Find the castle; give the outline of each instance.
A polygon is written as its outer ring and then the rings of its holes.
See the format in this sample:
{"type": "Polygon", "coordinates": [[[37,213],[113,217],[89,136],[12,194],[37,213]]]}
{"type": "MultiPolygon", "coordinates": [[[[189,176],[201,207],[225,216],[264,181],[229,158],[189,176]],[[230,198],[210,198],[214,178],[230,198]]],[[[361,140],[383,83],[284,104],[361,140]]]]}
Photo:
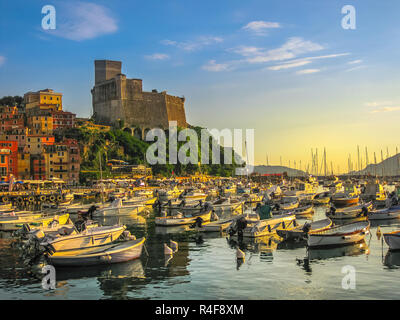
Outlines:
{"type": "Polygon", "coordinates": [[[140,131],[139,136],[143,136],[144,131],[153,128],[158,128],[167,129],[169,125],[169,121],[176,121],[178,127],[187,127],[184,104],[185,98],[181,97],[171,96],[164,91],[160,93],[156,90],[149,92],[142,91],[142,79],[127,79],[126,75],[121,73],[121,67],[122,63],[120,61],[100,60],[95,60],[95,84],[92,91],[93,116],[97,124],[112,125],[123,122],[124,127],[140,131]]]}

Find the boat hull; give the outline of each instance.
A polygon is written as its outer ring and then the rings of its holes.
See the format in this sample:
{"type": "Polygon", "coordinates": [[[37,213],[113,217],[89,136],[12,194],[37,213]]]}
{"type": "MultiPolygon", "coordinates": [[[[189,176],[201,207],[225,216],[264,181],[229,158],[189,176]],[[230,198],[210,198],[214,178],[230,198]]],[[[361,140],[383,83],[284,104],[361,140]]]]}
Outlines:
{"type": "Polygon", "coordinates": [[[107,249],[111,246],[106,246],[105,250],[101,252],[102,248],[101,247],[89,252],[73,252],[61,254],[59,255],[55,254],[49,257],[50,263],[55,266],[70,267],[92,266],[95,265],[110,264],[124,262],[140,258],[145,240],[145,237],[137,240],[129,241],[113,248],[107,249]]]}

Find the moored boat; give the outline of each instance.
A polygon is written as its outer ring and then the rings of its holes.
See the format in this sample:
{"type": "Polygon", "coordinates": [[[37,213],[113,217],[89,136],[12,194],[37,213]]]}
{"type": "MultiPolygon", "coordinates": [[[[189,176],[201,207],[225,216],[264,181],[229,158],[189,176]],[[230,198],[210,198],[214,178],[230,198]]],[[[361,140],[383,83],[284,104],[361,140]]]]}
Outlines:
{"type": "Polygon", "coordinates": [[[145,238],[142,238],[134,240],[130,240],[119,243],[115,243],[102,246],[61,252],[56,252],[48,256],[49,261],[53,266],[76,267],[104,264],[109,264],[128,261],[139,258],[141,255],[143,246],[145,242],[145,238]]]}
{"type": "Polygon", "coordinates": [[[371,220],[379,220],[392,219],[396,219],[400,218],[400,206],[393,206],[393,207],[382,209],[377,210],[368,212],[368,219],[371,220]]]}
{"type": "Polygon", "coordinates": [[[389,247],[389,250],[393,251],[400,250],[400,230],[398,231],[391,232],[389,233],[383,233],[383,237],[386,243],[389,247]]]}
{"type": "Polygon", "coordinates": [[[46,236],[40,244],[46,247],[48,246],[54,251],[70,250],[75,249],[97,246],[109,243],[114,241],[118,239],[125,230],[127,228],[124,226],[117,225],[113,226],[96,226],[88,228],[83,231],[79,233],[74,233],[75,229],[70,229],[69,235],[46,236]]]}
{"type": "Polygon", "coordinates": [[[155,224],[161,226],[174,226],[192,224],[196,222],[196,221],[207,222],[211,220],[212,209],[208,208],[203,211],[204,212],[200,212],[193,214],[185,214],[178,212],[178,214],[170,216],[158,217],[155,218],[155,224]]]}
{"type": "Polygon", "coordinates": [[[308,233],[310,232],[314,232],[323,231],[329,229],[332,225],[332,221],[328,218],[329,219],[325,219],[303,224],[304,225],[299,225],[295,227],[292,229],[284,229],[280,230],[280,229],[277,230],[277,234],[281,237],[286,240],[301,240],[306,238],[308,233]]]}
{"type": "Polygon", "coordinates": [[[362,221],[336,226],[331,228],[327,230],[322,231],[310,232],[308,234],[308,239],[307,243],[309,247],[339,246],[359,242],[365,239],[365,235],[369,233],[370,223],[367,221],[362,221]]]}

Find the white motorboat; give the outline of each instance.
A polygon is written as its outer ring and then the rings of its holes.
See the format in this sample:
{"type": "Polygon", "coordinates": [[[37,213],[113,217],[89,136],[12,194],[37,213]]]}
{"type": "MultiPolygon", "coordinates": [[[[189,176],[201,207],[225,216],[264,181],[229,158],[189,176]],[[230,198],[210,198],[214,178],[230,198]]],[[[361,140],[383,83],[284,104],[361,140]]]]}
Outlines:
{"type": "Polygon", "coordinates": [[[376,210],[368,212],[368,219],[371,220],[376,220],[395,219],[400,218],[400,206],[393,206],[393,207],[376,210]]]}
{"type": "Polygon", "coordinates": [[[45,247],[50,247],[54,251],[69,250],[90,247],[97,246],[109,243],[114,241],[118,239],[125,230],[126,226],[117,225],[113,226],[94,226],[86,229],[80,233],[76,233],[75,228],[70,228],[70,235],[57,235],[55,236],[49,235],[42,239],[41,245],[45,247]]]}
{"type": "Polygon", "coordinates": [[[336,246],[345,245],[362,241],[365,237],[365,235],[369,233],[370,225],[369,221],[362,221],[336,226],[324,231],[309,232],[308,237],[308,246],[313,247],[336,246]]]}
{"type": "Polygon", "coordinates": [[[400,250],[400,231],[393,231],[395,232],[388,233],[384,233],[383,236],[386,243],[391,251],[400,250]]]}

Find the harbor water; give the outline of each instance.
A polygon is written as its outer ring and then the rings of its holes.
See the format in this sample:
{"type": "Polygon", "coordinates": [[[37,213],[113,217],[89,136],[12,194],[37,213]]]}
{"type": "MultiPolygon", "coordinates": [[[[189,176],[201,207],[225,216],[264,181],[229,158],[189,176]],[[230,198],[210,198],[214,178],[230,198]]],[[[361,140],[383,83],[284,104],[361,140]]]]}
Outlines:
{"type": "MultiPolygon", "coordinates": [[[[327,249],[307,250],[304,243],[287,244],[271,237],[250,240],[239,243],[228,240],[226,235],[214,234],[199,234],[189,228],[181,227],[156,227],[154,223],[155,212],[145,216],[130,216],[100,220],[102,224],[124,223],[135,237],[146,236],[146,249],[139,260],[107,266],[74,268],[56,268],[56,290],[47,290],[42,288],[41,278],[33,276],[31,271],[18,256],[18,252],[11,247],[10,233],[1,233],[0,246],[0,299],[168,299],[194,299],[198,300],[213,299],[400,299],[400,292],[396,290],[400,285],[400,253],[390,253],[386,244],[377,235],[377,225],[372,225],[370,234],[366,236],[365,242],[350,246],[327,249]],[[169,261],[164,255],[163,245],[171,239],[178,242],[180,248],[169,261]],[[355,270],[355,288],[350,288],[343,283],[349,269],[355,270]],[[246,256],[244,263],[238,263],[236,256],[237,246],[245,252],[246,256]]],[[[400,221],[380,222],[381,231],[386,232],[400,228],[400,221]]],[[[314,216],[310,219],[317,220],[325,218],[326,207],[316,207],[314,216]]]]}

